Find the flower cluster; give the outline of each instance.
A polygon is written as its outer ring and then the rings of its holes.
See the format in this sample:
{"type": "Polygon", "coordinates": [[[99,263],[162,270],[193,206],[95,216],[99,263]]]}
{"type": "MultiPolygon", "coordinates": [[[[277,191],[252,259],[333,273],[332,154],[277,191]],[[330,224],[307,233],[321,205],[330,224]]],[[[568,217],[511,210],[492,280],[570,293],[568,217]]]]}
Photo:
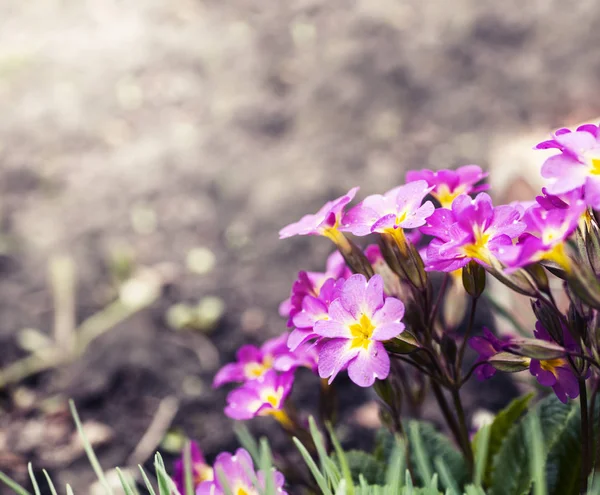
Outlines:
{"type": "MultiPolygon", "coordinates": [[[[407,383],[407,367],[421,376],[422,391],[428,382],[466,459],[474,459],[458,391],[472,375],[483,381],[500,372],[528,371],[542,386],[550,388],[563,403],[578,397],[585,401],[587,382],[593,376],[595,391],[600,384],[600,341],[597,336],[600,307],[600,227],[596,210],[600,208],[600,127],[588,123],[573,130],[561,129],[535,148],[558,151],[544,162],[540,173],[550,182],[534,200],[495,206],[484,182],[487,174],[475,164],[452,170],[408,172],[406,182],[382,194],[373,194],[350,206],[359,188],[325,204],[319,211],[281,229],[280,239],[304,235],[325,236],[338,248],[328,259],[325,272],[300,272],[280,310],[290,330],[258,347],[247,345],[238,350],[236,362],[225,365],[215,376],[214,387],[236,382],[241,385],[229,393],[225,413],[238,421],[266,415],[274,417],[289,433],[301,437],[306,430],[289,399],[296,369],[309,368],[321,378],[321,398],[328,412],[330,393],[341,372],[345,371],[352,382],[361,387],[373,387],[386,408],[389,427],[401,432],[401,409],[407,401],[420,408],[426,393],[404,393],[414,385],[407,383]],[[490,275],[513,291],[530,297],[537,322],[534,328],[522,329],[509,309],[502,312],[522,335],[497,335],[490,329],[477,327],[478,300],[491,295],[485,284],[490,275]],[[376,238],[378,243],[359,247],[350,236],[376,238]],[[450,414],[444,394],[453,396],[457,418],[450,414]],[[564,304],[555,295],[560,285],[565,291],[564,304]],[[478,356],[472,360],[466,349],[470,346],[478,356]],[[463,320],[462,331],[455,331],[463,320]]],[[[254,469],[250,457],[242,450],[234,455],[220,454],[214,467],[226,473],[235,493],[256,493],[245,475],[254,469]]],[[[224,491],[197,451],[192,454],[199,494],[224,491]]],[[[273,483],[282,491],[283,479],[275,473],[273,483]]],[[[265,476],[258,474],[259,485],[265,476]]]]}

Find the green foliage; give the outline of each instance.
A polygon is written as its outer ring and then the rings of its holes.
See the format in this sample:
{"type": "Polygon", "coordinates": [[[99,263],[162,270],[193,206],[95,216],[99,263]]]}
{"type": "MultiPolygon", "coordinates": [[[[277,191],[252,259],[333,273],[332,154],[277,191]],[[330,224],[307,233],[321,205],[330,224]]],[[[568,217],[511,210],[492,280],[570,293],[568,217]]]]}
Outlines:
{"type": "MultiPolygon", "coordinates": [[[[531,457],[527,447],[527,440],[531,440],[531,435],[527,435],[530,428],[529,423],[525,420],[528,416],[512,428],[504,440],[498,453],[493,459],[492,485],[491,490],[491,495],[527,495],[532,487],[531,457]]],[[[577,406],[573,404],[563,405],[553,394],[539,403],[533,410],[539,418],[543,441],[543,451],[548,452],[553,449],[567,426],[572,415],[578,416],[577,406]]]]}
{"type": "MultiPolygon", "coordinates": [[[[499,451],[503,441],[512,427],[516,424],[517,420],[525,413],[532,399],[534,394],[528,394],[528,395],[516,398],[505,408],[498,413],[490,427],[488,451],[486,457],[486,467],[483,481],[488,486],[491,482],[492,465],[487,459],[493,459],[499,451]]],[[[478,449],[478,444],[482,431],[480,430],[475,436],[473,440],[473,446],[475,455],[477,455],[478,449]]]]}

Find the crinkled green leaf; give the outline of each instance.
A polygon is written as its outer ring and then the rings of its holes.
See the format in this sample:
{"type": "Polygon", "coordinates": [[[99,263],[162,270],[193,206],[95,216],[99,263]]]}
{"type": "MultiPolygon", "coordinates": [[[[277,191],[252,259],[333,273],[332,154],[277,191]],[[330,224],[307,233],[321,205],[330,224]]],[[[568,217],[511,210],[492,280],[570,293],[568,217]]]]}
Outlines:
{"type": "MultiPolygon", "coordinates": [[[[516,427],[511,429],[501,446],[500,450],[494,459],[493,464],[491,495],[528,495],[532,482],[529,454],[526,443],[527,433],[526,415],[516,427]]],[[[539,418],[546,452],[550,451],[557,442],[566,426],[574,405],[561,403],[555,396],[551,395],[540,402],[534,409],[539,418]]]]}
{"type": "MultiPolygon", "coordinates": [[[[527,409],[534,395],[532,393],[525,396],[519,397],[515,399],[505,408],[498,413],[490,426],[490,434],[488,448],[486,467],[484,477],[484,484],[488,486],[491,482],[493,459],[500,450],[502,443],[511,429],[515,426],[518,420],[527,409]]],[[[475,436],[472,442],[475,456],[477,459],[477,446],[479,442],[480,431],[475,436]]]]}

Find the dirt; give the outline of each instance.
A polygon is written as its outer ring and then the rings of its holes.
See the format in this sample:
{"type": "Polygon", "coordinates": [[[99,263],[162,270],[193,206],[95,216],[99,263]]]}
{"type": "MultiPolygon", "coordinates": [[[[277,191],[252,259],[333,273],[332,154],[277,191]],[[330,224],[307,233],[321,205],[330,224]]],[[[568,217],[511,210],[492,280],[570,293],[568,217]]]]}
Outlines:
{"type": "MultiPolygon", "coordinates": [[[[489,164],[491,148],[526,133],[588,119],[600,113],[597,95],[600,8],[594,0],[581,0],[570,5],[555,0],[517,1],[316,0],[258,1],[141,0],[130,4],[113,0],[45,0],[0,3],[0,197],[2,229],[0,267],[0,364],[6,366],[26,354],[17,344],[17,334],[26,327],[52,332],[53,304],[48,284],[48,261],[58,253],[72,255],[77,267],[76,319],[79,323],[115,298],[110,259],[130,252],[137,266],[166,266],[172,274],[158,301],[98,339],[79,360],[56,371],[41,373],[4,392],[3,437],[45,416],[37,409],[15,407],[14,393],[34,394],[35,403],[58,396],[74,398],[84,420],[94,419],[113,428],[112,439],[97,450],[104,466],[123,464],[147,429],[162,398],[172,394],[181,406],[173,424],[199,440],[209,455],[235,446],[230,423],[221,413],[226,393],[210,391],[210,378],[243,341],[260,342],[285,328],[276,310],[299,269],[321,269],[330,247],[325,239],[306,238],[278,241],[277,229],[358,183],[364,196],[400,183],[407,168],[455,166],[468,163],[489,164]],[[194,301],[216,295],[225,302],[225,314],[212,334],[172,331],[164,314],[173,303],[194,301]],[[202,245],[216,255],[215,268],[203,276],[189,272],[185,262],[188,251],[202,245]],[[203,393],[190,395],[187,378],[200,377],[203,393]]],[[[32,461],[83,491],[93,476],[81,458],[53,464],[39,444],[13,458],[14,444],[8,444],[0,468],[23,479],[23,461],[32,461]]],[[[358,407],[367,396],[345,384],[347,406],[358,407]]],[[[271,423],[258,421],[258,431],[268,432],[271,423]]],[[[498,408],[500,401],[490,398],[489,408],[498,408]]]]}

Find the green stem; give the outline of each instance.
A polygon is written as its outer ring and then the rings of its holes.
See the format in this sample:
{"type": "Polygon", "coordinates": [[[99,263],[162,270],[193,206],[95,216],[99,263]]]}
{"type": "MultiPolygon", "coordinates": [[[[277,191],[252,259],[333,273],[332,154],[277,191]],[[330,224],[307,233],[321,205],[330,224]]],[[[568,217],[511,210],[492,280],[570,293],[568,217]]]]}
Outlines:
{"type": "Polygon", "coordinates": [[[469,317],[468,325],[462,341],[461,346],[459,350],[455,373],[456,381],[458,383],[460,383],[460,378],[461,374],[462,364],[467,345],[468,339],[472,331],[475,317],[478,298],[472,298],[471,310],[469,317]]]}
{"type": "Polygon", "coordinates": [[[451,276],[449,273],[446,273],[443,280],[440,288],[429,319],[428,323],[428,327],[433,331],[433,326],[442,300],[447,288],[448,283],[451,276]]]}
{"type": "Polygon", "coordinates": [[[462,439],[464,446],[464,453],[471,473],[473,472],[474,464],[474,457],[469,437],[468,428],[459,390],[457,387],[453,387],[451,391],[455,408],[457,412],[458,422],[462,439]]]}
{"type": "Polygon", "coordinates": [[[467,455],[466,450],[460,430],[459,426],[451,410],[440,386],[436,382],[432,381],[431,382],[432,389],[440,407],[440,409],[457,443],[463,452],[466,457],[467,455]]]}
{"type": "Polygon", "coordinates": [[[579,378],[580,402],[581,425],[582,455],[581,489],[581,493],[587,493],[587,481],[590,470],[590,440],[589,435],[590,431],[589,426],[588,405],[586,384],[584,378],[579,378]]]}

